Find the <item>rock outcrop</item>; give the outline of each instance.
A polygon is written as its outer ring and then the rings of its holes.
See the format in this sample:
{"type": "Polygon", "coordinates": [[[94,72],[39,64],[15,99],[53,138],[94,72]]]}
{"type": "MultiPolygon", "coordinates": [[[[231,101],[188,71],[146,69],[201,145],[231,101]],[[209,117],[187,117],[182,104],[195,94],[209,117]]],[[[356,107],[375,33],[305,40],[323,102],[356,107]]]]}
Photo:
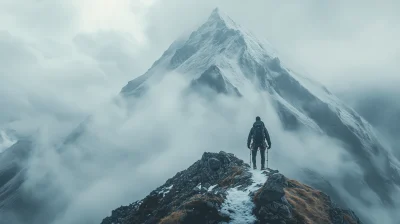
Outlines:
{"type": "Polygon", "coordinates": [[[230,153],[221,152],[219,153],[204,153],[201,159],[185,170],[177,173],[174,177],[166,181],[166,183],[153,191],[146,197],[127,206],[122,206],[113,211],[111,215],[103,220],[101,224],[157,224],[188,223],[192,224],[243,223],[262,223],[281,224],[308,223],[357,224],[362,223],[352,211],[338,208],[327,195],[315,189],[288,178],[276,171],[270,170],[265,171],[251,170],[250,166],[230,153]]]}
{"type": "Polygon", "coordinates": [[[319,224],[357,224],[361,223],[358,217],[352,211],[339,208],[335,203],[331,201],[330,197],[322,192],[312,188],[297,181],[286,178],[281,174],[277,173],[270,176],[265,184],[255,193],[254,202],[256,206],[254,211],[259,223],[295,224],[299,223],[312,224],[314,223],[319,224]]]}

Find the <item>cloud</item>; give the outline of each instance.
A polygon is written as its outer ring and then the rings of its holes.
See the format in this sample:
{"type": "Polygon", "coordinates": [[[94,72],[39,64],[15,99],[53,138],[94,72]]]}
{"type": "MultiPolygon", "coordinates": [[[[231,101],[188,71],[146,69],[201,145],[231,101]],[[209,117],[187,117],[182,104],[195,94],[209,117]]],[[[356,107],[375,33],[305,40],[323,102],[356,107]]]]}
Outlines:
{"type": "Polygon", "coordinates": [[[115,3],[105,4],[89,0],[81,1],[60,1],[56,3],[48,0],[19,2],[5,0],[1,2],[0,37],[0,79],[0,104],[5,105],[0,116],[0,129],[9,128],[17,130],[19,134],[28,136],[36,132],[41,126],[54,125],[58,122],[63,122],[70,125],[70,129],[78,124],[95,109],[115,96],[127,82],[145,72],[153,62],[153,58],[144,57],[143,51],[146,45],[141,26],[145,24],[143,19],[153,1],[119,1],[115,3]],[[110,14],[110,8],[114,9],[115,13],[110,14]]]}
{"type": "Polygon", "coordinates": [[[155,0],[126,0],[112,1],[102,0],[98,1],[92,0],[85,0],[83,1],[74,1],[76,7],[80,17],[79,30],[85,32],[95,32],[99,30],[116,30],[123,33],[130,33],[140,44],[145,44],[146,40],[143,30],[146,25],[146,20],[143,19],[147,13],[149,8],[154,4],[155,0]]]}
{"type": "Polygon", "coordinates": [[[76,12],[74,7],[70,1],[60,1],[56,2],[47,0],[38,1],[30,0],[26,1],[18,0],[5,0],[0,3],[0,16],[1,22],[0,22],[2,29],[11,30],[19,35],[23,35],[30,39],[39,37],[44,38],[50,36],[62,37],[63,35],[67,35],[73,28],[76,23],[76,12]]]}
{"type": "MultiPolygon", "coordinates": [[[[200,158],[204,151],[218,152],[223,151],[230,152],[248,162],[249,152],[246,147],[247,135],[256,115],[260,115],[267,126],[271,136],[273,147],[269,154],[269,166],[276,168],[289,177],[297,179],[301,176],[303,168],[317,170],[323,176],[340,182],[343,175],[350,172],[361,178],[363,173],[358,166],[350,160],[348,155],[338,142],[305,130],[300,133],[289,132],[284,130],[268,96],[252,93],[257,97],[237,99],[221,95],[213,98],[205,98],[195,94],[184,94],[188,81],[188,76],[169,72],[161,82],[155,83],[146,96],[140,99],[131,99],[129,103],[120,102],[108,104],[94,113],[86,124],[86,131],[72,144],[61,150],[56,150],[49,139],[49,133],[43,128],[37,136],[37,146],[34,154],[29,163],[28,178],[25,187],[44,198],[48,195],[57,195],[58,202],[53,206],[61,209],[53,223],[75,223],[79,222],[98,223],[109,214],[111,210],[121,205],[126,205],[142,198],[178,172],[185,169],[200,158]],[[35,186],[46,186],[39,189],[35,186]]],[[[368,209],[360,205],[356,208],[368,209]]],[[[259,165],[259,156],[256,161],[259,165]]]]}
{"type": "Polygon", "coordinates": [[[51,42],[31,43],[6,32],[0,32],[0,59],[0,70],[2,82],[0,84],[0,104],[7,105],[0,116],[0,127],[7,127],[29,135],[46,123],[47,119],[53,119],[75,125],[75,126],[98,107],[119,93],[121,87],[129,80],[143,72],[145,68],[141,63],[135,63],[138,57],[134,42],[129,37],[116,32],[109,31],[90,34],[81,34],[77,36],[74,43],[63,42],[59,43],[51,42]]]}

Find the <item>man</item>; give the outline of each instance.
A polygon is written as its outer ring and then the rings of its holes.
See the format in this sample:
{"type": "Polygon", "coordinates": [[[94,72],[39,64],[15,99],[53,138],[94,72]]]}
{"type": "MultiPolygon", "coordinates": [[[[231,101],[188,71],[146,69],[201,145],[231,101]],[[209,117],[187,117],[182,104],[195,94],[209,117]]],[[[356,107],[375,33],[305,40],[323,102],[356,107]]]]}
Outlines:
{"type": "Polygon", "coordinates": [[[248,136],[247,147],[252,151],[252,155],[253,169],[257,169],[256,162],[257,151],[259,147],[260,148],[261,160],[261,170],[265,170],[265,152],[266,148],[269,149],[271,148],[271,143],[269,134],[264,124],[261,120],[259,116],[257,116],[252,128],[251,128],[250,132],[248,136]],[[265,140],[266,140],[268,144],[268,148],[266,145],[265,140]],[[250,146],[251,140],[253,140],[251,145],[250,146]]]}

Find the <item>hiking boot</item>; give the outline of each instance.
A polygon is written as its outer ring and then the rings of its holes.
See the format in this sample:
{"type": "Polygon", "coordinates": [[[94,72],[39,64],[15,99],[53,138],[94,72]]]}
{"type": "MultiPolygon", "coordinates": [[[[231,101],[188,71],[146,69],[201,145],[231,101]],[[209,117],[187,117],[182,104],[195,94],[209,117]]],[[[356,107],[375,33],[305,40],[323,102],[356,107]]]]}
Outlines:
{"type": "Polygon", "coordinates": [[[261,167],[261,170],[265,170],[265,167],[261,167]]]}
{"type": "Polygon", "coordinates": [[[253,168],[254,170],[257,169],[257,166],[254,165],[253,168]]]}

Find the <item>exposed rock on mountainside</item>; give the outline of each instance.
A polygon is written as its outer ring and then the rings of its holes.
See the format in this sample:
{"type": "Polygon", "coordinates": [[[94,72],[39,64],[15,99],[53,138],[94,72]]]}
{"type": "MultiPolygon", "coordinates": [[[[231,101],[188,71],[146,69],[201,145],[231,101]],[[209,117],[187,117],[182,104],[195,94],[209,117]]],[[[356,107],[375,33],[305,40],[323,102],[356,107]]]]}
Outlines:
{"type": "Polygon", "coordinates": [[[110,217],[105,218],[101,224],[133,223],[150,224],[156,223],[165,224],[179,223],[202,224],[207,223],[211,224],[224,223],[310,223],[357,224],[362,223],[352,211],[339,208],[331,201],[329,196],[308,186],[287,178],[276,171],[271,170],[265,171],[251,170],[248,164],[237,158],[233,154],[222,152],[218,153],[204,153],[201,159],[185,170],[178,173],[163,185],[153,191],[146,197],[127,206],[122,206],[113,211],[110,217]]]}

